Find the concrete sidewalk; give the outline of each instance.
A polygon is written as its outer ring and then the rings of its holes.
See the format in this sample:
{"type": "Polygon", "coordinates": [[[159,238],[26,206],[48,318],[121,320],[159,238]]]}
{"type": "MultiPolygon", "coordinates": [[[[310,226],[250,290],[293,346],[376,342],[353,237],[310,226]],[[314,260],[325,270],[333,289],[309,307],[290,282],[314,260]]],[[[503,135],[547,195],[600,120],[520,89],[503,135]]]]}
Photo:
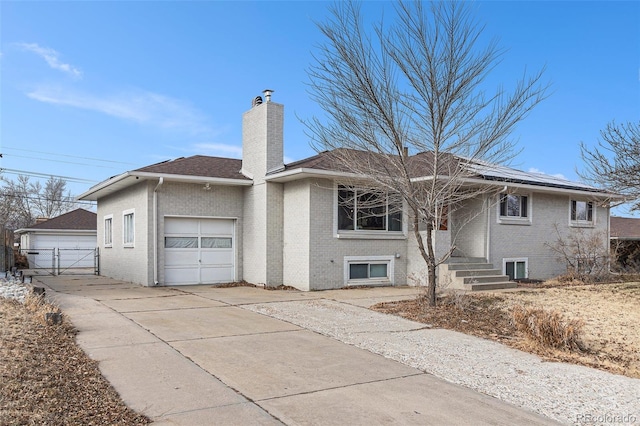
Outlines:
{"type": "Polygon", "coordinates": [[[243,308],[247,305],[316,299],[330,299],[365,307],[377,302],[411,297],[417,290],[410,288],[388,288],[341,290],[320,292],[272,291],[249,287],[219,288],[204,286],[146,288],[97,276],[37,277],[47,288],[48,298],[60,306],[79,331],[77,342],[92,358],[98,360],[103,373],[130,407],[147,415],[159,424],[205,425],[250,424],[489,424],[499,425],[556,424],[548,419],[463,387],[436,378],[421,371],[275,318],[243,308]]]}

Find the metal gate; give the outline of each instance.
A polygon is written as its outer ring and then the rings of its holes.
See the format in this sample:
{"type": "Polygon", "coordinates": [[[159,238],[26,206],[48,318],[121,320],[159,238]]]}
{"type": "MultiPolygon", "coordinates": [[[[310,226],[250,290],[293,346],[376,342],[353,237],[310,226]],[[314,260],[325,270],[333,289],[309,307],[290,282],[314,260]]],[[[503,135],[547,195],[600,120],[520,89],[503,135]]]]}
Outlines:
{"type": "Polygon", "coordinates": [[[29,265],[28,269],[51,275],[86,274],[92,274],[99,275],[100,270],[99,265],[99,248],[90,249],[76,248],[52,248],[50,249],[24,249],[19,251],[26,257],[29,265]]]}

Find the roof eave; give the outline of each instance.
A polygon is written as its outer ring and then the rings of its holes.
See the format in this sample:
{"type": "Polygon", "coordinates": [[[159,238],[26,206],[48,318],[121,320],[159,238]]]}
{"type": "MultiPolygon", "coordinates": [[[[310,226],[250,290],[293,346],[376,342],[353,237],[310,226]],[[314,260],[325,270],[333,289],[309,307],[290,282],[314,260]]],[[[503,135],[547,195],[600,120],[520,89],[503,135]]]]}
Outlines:
{"type": "Polygon", "coordinates": [[[146,172],[131,172],[132,176],[148,179],[158,179],[161,177],[166,181],[190,183],[209,183],[223,185],[252,186],[254,181],[247,179],[240,179],[202,176],[160,173],[146,172]]]}
{"type": "Polygon", "coordinates": [[[56,228],[21,228],[14,231],[15,234],[21,234],[31,232],[38,232],[43,233],[48,232],[46,233],[54,232],[77,233],[97,233],[97,229],[78,229],[56,228]]]}
{"type": "Polygon", "coordinates": [[[505,187],[524,189],[535,191],[540,191],[550,193],[552,193],[586,195],[599,198],[614,200],[621,200],[625,198],[618,194],[603,192],[595,188],[593,190],[583,189],[577,187],[573,188],[554,187],[549,185],[514,182],[495,180],[487,180],[479,178],[465,178],[464,181],[470,183],[489,185],[500,187],[505,187]]]}
{"type": "Polygon", "coordinates": [[[364,176],[353,173],[341,172],[336,171],[307,168],[297,168],[273,174],[265,177],[265,181],[282,183],[307,178],[361,178],[364,176]]]}
{"type": "Polygon", "coordinates": [[[162,178],[166,181],[189,183],[207,183],[220,185],[237,186],[249,186],[253,185],[253,181],[248,179],[240,179],[200,176],[145,172],[129,171],[100,183],[84,193],[80,194],[76,200],[82,200],[97,201],[97,199],[114,192],[118,191],[134,184],[141,179],[145,180],[162,178]],[[113,188],[114,184],[118,187],[113,188]],[[108,187],[112,187],[110,191],[108,187]]]}

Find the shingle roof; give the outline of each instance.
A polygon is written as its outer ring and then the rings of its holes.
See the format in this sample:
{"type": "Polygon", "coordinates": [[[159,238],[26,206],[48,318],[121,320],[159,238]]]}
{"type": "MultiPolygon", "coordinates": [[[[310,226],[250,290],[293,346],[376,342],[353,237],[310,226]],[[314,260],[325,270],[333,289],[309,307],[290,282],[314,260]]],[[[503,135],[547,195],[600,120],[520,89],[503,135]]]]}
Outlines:
{"type": "MultiPolygon", "coordinates": [[[[478,162],[466,162],[455,156],[448,154],[444,154],[447,161],[441,161],[437,176],[448,176],[451,170],[463,165],[475,178],[491,181],[539,186],[551,188],[557,188],[584,191],[598,193],[604,193],[605,191],[579,182],[575,182],[545,174],[520,171],[509,167],[478,162]]],[[[348,173],[354,172],[344,160],[336,162],[336,157],[351,158],[355,161],[368,163],[372,165],[378,164],[378,169],[383,171],[388,169],[385,164],[390,156],[341,148],[331,151],[324,151],[312,157],[285,165],[285,171],[304,168],[348,173]]],[[[421,152],[409,157],[408,162],[408,169],[410,176],[415,178],[433,175],[433,152],[421,152]]],[[[281,173],[279,171],[271,174],[281,173]]]]}
{"type": "Polygon", "coordinates": [[[32,226],[28,229],[60,229],[83,230],[97,230],[97,217],[96,213],[80,208],[72,211],[50,219],[32,226]]]}
{"type": "Polygon", "coordinates": [[[195,176],[250,180],[240,172],[242,165],[242,161],[238,159],[215,157],[197,155],[189,157],[182,157],[174,160],[162,162],[134,170],[134,172],[144,172],[164,174],[195,176]]]}
{"type": "Polygon", "coordinates": [[[640,240],[640,218],[630,218],[616,217],[612,216],[610,219],[610,236],[613,238],[623,239],[640,240]]]}
{"type": "MultiPolygon", "coordinates": [[[[389,155],[375,153],[342,148],[334,150],[322,152],[314,156],[285,165],[285,171],[302,168],[350,173],[354,171],[344,161],[337,158],[352,158],[356,161],[368,163],[371,168],[377,167],[383,171],[385,168],[385,163],[389,161],[389,155]]],[[[412,177],[420,177],[432,174],[431,169],[433,154],[428,152],[422,152],[409,157],[407,162],[409,173],[412,177]]],[[[443,167],[438,175],[448,175],[447,169],[443,167]]],[[[451,159],[456,157],[449,156],[451,159]]]]}

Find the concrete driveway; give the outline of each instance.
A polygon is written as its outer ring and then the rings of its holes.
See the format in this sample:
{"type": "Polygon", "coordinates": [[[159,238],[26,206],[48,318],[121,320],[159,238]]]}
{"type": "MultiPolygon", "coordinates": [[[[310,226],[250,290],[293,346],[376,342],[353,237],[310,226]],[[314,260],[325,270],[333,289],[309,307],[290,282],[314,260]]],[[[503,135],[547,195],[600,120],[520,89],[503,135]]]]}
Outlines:
{"type": "Polygon", "coordinates": [[[60,306],[79,331],[77,341],[90,357],[99,361],[102,372],[130,407],[149,416],[158,424],[204,425],[245,424],[439,424],[489,424],[496,425],[555,424],[549,419],[463,387],[436,378],[424,372],[289,323],[244,308],[254,304],[315,299],[328,299],[364,308],[378,301],[396,300],[413,296],[417,290],[410,288],[388,288],[341,290],[320,292],[270,291],[251,287],[217,288],[210,286],[168,287],[148,288],[95,276],[37,277],[47,288],[47,296],[60,306]]]}

